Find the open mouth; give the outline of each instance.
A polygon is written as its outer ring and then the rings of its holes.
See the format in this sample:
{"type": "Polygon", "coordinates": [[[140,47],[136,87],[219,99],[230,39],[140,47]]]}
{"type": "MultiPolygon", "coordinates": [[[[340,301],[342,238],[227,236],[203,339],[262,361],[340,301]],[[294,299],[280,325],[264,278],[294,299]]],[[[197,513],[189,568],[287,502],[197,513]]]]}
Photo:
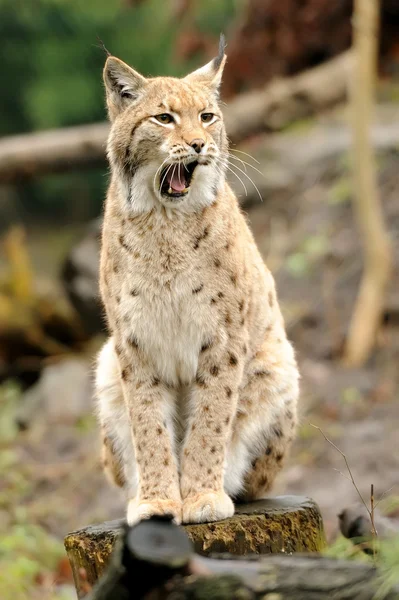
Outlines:
{"type": "Polygon", "coordinates": [[[177,163],[172,165],[168,165],[162,170],[160,178],[160,191],[161,195],[170,198],[180,198],[186,195],[189,191],[194,171],[198,164],[197,160],[185,165],[182,163],[177,163]]]}

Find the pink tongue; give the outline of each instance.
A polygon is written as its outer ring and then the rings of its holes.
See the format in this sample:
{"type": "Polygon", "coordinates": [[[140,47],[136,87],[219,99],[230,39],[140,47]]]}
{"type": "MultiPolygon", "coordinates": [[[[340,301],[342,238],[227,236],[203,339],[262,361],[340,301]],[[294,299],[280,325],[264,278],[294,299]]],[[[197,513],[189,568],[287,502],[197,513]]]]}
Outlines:
{"type": "Polygon", "coordinates": [[[184,165],[179,165],[176,167],[171,167],[168,172],[166,177],[169,184],[173,191],[179,192],[183,191],[186,187],[186,180],[184,174],[184,165]]]}

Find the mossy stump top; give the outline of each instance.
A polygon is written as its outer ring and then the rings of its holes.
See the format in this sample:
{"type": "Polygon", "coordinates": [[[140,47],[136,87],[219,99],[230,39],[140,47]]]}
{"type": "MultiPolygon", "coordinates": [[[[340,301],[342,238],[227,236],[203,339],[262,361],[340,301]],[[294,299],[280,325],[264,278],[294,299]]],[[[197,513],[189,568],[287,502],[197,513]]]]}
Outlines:
{"type": "MultiPolygon", "coordinates": [[[[227,553],[241,556],[257,554],[308,552],[318,552],[324,547],[325,542],[322,518],[318,506],[310,498],[293,496],[282,496],[258,501],[249,504],[237,505],[235,515],[231,518],[214,523],[183,526],[194,546],[196,552],[205,556],[220,553],[227,553]]],[[[117,520],[87,527],[68,534],[65,539],[65,546],[72,568],[79,597],[84,595],[82,591],[87,583],[94,584],[107,566],[115,543],[121,532],[123,520],[117,520]]]]}

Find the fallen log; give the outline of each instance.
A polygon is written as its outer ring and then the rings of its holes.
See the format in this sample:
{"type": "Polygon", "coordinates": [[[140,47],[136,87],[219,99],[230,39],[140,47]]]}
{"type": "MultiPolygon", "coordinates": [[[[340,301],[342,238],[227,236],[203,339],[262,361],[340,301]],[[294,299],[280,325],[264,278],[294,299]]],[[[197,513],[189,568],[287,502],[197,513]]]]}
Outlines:
{"type": "MultiPolygon", "coordinates": [[[[195,551],[205,557],[215,553],[227,553],[238,556],[245,556],[251,554],[291,553],[296,552],[315,552],[321,550],[325,543],[322,518],[317,505],[307,497],[283,496],[260,501],[249,504],[237,505],[235,514],[232,518],[213,523],[183,526],[185,531],[192,542],[195,551]]],[[[80,594],[86,583],[93,585],[108,565],[112,551],[123,533],[123,521],[114,521],[100,525],[90,526],[66,535],[65,545],[72,568],[77,589],[80,594]],[[82,581],[82,571],[85,575],[82,581]]]]}
{"type": "MultiPolygon", "coordinates": [[[[101,578],[93,588],[88,582],[88,578],[84,575],[84,586],[77,589],[80,598],[89,592],[88,600],[120,600],[147,599],[200,600],[205,599],[252,600],[259,599],[280,600],[345,599],[372,600],[381,585],[380,575],[372,564],[351,562],[315,556],[271,556],[255,560],[228,557],[208,558],[193,554],[193,547],[183,529],[176,526],[166,517],[144,521],[132,528],[123,525],[110,562],[101,578]]],[[[391,600],[399,598],[399,589],[391,589],[382,597],[391,600]]]]}
{"type": "MultiPolygon", "coordinates": [[[[232,560],[202,559],[201,566],[209,569],[208,575],[184,577],[167,583],[165,595],[153,597],[177,600],[189,599],[194,600],[228,600],[325,600],[333,598],[337,600],[374,600],[382,584],[382,576],[374,566],[360,562],[340,560],[317,556],[276,556],[262,558],[255,562],[232,560]]],[[[382,597],[386,600],[399,600],[399,587],[393,587],[382,597]]]]}
{"type": "Polygon", "coordinates": [[[105,145],[109,127],[108,123],[97,123],[99,124],[85,125],[65,128],[35,133],[0,138],[0,182],[7,183],[23,179],[29,179],[38,175],[52,173],[58,173],[105,163],[105,145]]]}
{"type": "MultiPolygon", "coordinates": [[[[347,95],[347,84],[351,68],[351,54],[345,53],[331,61],[294,77],[286,78],[270,83],[261,90],[242,94],[231,101],[224,111],[227,130],[230,140],[235,144],[256,133],[267,131],[278,131],[298,120],[344,101],[347,95]]],[[[4,138],[0,139],[0,183],[7,183],[47,173],[63,172],[105,163],[105,146],[109,127],[107,123],[98,123],[4,138]]]]}
{"type": "Polygon", "coordinates": [[[273,132],[280,131],[294,122],[336,105],[346,100],[352,68],[352,56],[350,52],[346,52],[331,61],[293,77],[277,80],[266,86],[261,90],[247,93],[237,96],[235,100],[229,103],[224,113],[227,132],[231,141],[237,143],[252,135],[263,132],[273,132]]]}

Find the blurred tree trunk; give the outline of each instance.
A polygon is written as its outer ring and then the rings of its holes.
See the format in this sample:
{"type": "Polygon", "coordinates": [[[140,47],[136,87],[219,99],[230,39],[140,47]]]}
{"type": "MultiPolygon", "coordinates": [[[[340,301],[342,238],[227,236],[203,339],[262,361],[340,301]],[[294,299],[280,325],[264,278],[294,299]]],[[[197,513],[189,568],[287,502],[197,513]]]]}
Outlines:
{"type": "Polygon", "coordinates": [[[349,366],[357,366],[363,364],[368,358],[374,345],[383,310],[385,291],[392,270],[392,259],[389,239],[384,224],[382,208],[377,186],[376,167],[370,136],[370,126],[373,108],[376,73],[379,21],[379,0],[355,0],[353,21],[354,53],[355,68],[351,89],[351,113],[353,133],[353,158],[355,193],[354,200],[356,215],[364,253],[364,270],[360,287],[350,325],[344,355],[344,362],[349,366]]]}

